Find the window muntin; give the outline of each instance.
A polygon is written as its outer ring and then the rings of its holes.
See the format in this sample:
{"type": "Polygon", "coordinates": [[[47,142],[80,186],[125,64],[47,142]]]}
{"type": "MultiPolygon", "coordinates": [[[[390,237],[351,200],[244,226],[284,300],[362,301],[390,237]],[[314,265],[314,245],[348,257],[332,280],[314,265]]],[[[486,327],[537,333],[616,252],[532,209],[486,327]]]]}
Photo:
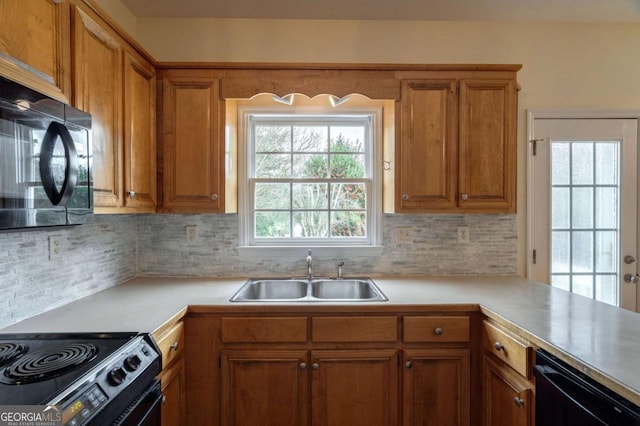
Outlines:
{"type": "Polygon", "coordinates": [[[248,121],[248,134],[249,142],[247,171],[249,192],[248,197],[248,243],[253,246],[268,245],[371,245],[373,240],[375,219],[372,206],[372,164],[373,154],[372,115],[364,114],[302,116],[298,115],[250,114],[248,121]]]}

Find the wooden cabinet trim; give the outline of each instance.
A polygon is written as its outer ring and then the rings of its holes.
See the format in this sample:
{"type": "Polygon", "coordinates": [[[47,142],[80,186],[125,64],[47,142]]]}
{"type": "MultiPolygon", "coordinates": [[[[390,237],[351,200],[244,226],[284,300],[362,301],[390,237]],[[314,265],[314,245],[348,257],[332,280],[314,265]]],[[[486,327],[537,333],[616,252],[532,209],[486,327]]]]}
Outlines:
{"type": "Polygon", "coordinates": [[[397,341],[398,321],[396,316],[364,316],[362,317],[313,317],[311,326],[312,342],[393,342],[397,341]]]}
{"type": "Polygon", "coordinates": [[[484,319],[483,324],[482,343],[485,350],[495,356],[516,371],[525,378],[531,377],[531,373],[533,353],[533,347],[521,341],[517,338],[509,333],[500,329],[484,319]]]}
{"type": "Polygon", "coordinates": [[[485,425],[531,426],[535,424],[535,398],[534,385],[530,382],[525,380],[506,365],[504,366],[485,355],[482,370],[483,378],[483,416],[485,425]],[[494,380],[501,388],[508,387],[509,393],[504,400],[500,399],[500,395],[494,395],[494,380]],[[522,399],[523,405],[517,407],[514,400],[517,397],[522,399]],[[510,413],[502,412],[506,407],[510,407],[510,413]]]}
{"type": "Polygon", "coordinates": [[[403,316],[403,342],[468,342],[470,339],[470,318],[465,316],[403,316]]]}
{"type": "Polygon", "coordinates": [[[175,325],[157,339],[157,344],[161,351],[163,368],[171,364],[173,360],[178,358],[183,352],[185,339],[184,338],[184,325],[182,321],[175,325]]]}
{"type": "Polygon", "coordinates": [[[221,338],[223,343],[303,343],[307,341],[307,317],[223,317],[221,320],[221,338]]]}

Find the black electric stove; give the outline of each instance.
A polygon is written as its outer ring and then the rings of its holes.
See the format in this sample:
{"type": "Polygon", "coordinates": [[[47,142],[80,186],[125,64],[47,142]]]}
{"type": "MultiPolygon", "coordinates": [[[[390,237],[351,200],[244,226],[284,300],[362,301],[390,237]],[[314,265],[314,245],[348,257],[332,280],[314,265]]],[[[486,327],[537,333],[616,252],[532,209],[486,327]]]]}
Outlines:
{"type": "Polygon", "coordinates": [[[55,405],[62,414],[62,424],[71,426],[113,424],[126,424],[147,425],[158,424],[160,392],[156,376],[161,371],[161,355],[151,336],[137,333],[66,333],[62,334],[0,334],[0,405],[55,405]]]}

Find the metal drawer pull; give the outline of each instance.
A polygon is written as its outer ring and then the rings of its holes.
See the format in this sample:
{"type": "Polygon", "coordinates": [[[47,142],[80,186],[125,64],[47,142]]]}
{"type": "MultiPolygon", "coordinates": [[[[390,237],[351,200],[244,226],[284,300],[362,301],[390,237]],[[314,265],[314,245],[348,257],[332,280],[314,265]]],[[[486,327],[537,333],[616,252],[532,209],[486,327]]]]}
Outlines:
{"type": "Polygon", "coordinates": [[[162,398],[161,403],[164,404],[165,404],[167,400],[166,395],[163,395],[162,398]]]}
{"type": "Polygon", "coordinates": [[[499,342],[495,342],[494,346],[497,351],[501,351],[504,350],[504,345],[499,342]]]}
{"type": "Polygon", "coordinates": [[[318,370],[319,369],[319,365],[318,363],[314,363],[313,362],[312,367],[314,370],[318,370]]]}
{"type": "Polygon", "coordinates": [[[441,327],[438,327],[434,329],[434,334],[437,335],[442,335],[443,331],[441,327]]]}
{"type": "Polygon", "coordinates": [[[524,400],[517,396],[514,399],[514,404],[518,407],[522,407],[526,404],[524,404],[524,400]]]}
{"type": "Polygon", "coordinates": [[[210,199],[214,201],[218,200],[218,195],[216,194],[212,194],[210,198],[212,198],[210,199]]]}
{"type": "Polygon", "coordinates": [[[179,343],[177,342],[173,342],[175,343],[171,344],[170,348],[173,350],[177,350],[179,346],[179,343]]]}
{"type": "Polygon", "coordinates": [[[303,362],[299,364],[299,368],[302,370],[306,369],[306,365],[307,367],[306,363],[303,362]]]}
{"type": "Polygon", "coordinates": [[[409,195],[405,194],[403,194],[401,198],[402,198],[403,201],[408,201],[409,199],[409,195]]]}
{"type": "Polygon", "coordinates": [[[130,198],[134,198],[136,194],[136,192],[134,191],[129,191],[128,194],[130,198]]]}
{"type": "Polygon", "coordinates": [[[468,199],[468,194],[464,193],[462,195],[461,193],[460,199],[463,201],[467,201],[468,199]]]}
{"type": "Polygon", "coordinates": [[[412,368],[412,364],[411,361],[408,361],[405,363],[405,367],[408,369],[412,368]]]}

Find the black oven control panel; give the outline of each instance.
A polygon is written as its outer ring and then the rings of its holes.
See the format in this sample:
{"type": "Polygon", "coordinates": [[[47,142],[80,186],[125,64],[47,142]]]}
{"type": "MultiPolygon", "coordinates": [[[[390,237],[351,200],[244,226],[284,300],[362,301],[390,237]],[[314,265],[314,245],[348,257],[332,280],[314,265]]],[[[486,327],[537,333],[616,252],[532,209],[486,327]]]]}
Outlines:
{"type": "Polygon", "coordinates": [[[80,380],[74,390],[66,394],[60,401],[51,403],[62,407],[62,423],[66,426],[80,426],[90,423],[95,419],[99,419],[101,424],[108,418],[114,418],[109,423],[118,418],[135,399],[144,392],[161,369],[161,354],[142,336],[138,336],[103,361],[80,380]]]}

